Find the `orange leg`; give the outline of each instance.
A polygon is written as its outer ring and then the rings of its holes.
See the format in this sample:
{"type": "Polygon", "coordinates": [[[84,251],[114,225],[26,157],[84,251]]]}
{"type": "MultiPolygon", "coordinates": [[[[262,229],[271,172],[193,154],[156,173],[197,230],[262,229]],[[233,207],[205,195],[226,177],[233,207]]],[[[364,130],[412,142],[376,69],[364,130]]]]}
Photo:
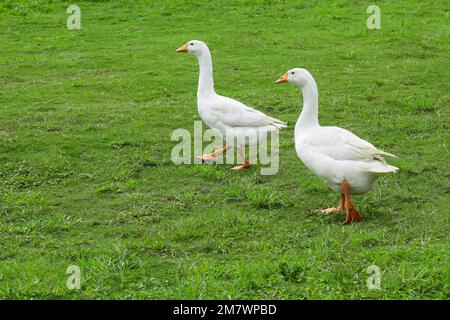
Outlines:
{"type": "Polygon", "coordinates": [[[198,158],[201,159],[203,161],[211,161],[215,159],[220,155],[223,154],[228,151],[231,147],[230,145],[227,145],[223,148],[218,150],[213,152],[213,153],[208,154],[204,154],[198,158]]]}
{"type": "Polygon", "coordinates": [[[239,171],[249,167],[250,165],[249,161],[245,160],[245,156],[241,148],[238,147],[237,150],[239,155],[243,160],[243,164],[241,165],[236,166],[232,168],[232,170],[239,171]]]}
{"type": "Polygon", "coordinates": [[[359,221],[363,218],[362,217],[357,209],[353,204],[350,199],[350,195],[349,191],[350,187],[347,181],[343,180],[341,183],[341,185],[344,191],[344,201],[346,212],[346,217],[343,223],[343,224],[347,224],[351,222],[355,222],[359,221]]]}
{"type": "Polygon", "coordinates": [[[337,208],[336,207],[332,207],[320,210],[321,213],[327,214],[337,211],[335,212],[342,213],[342,212],[344,205],[344,201],[345,197],[344,194],[340,194],[340,200],[339,204],[337,208]]]}

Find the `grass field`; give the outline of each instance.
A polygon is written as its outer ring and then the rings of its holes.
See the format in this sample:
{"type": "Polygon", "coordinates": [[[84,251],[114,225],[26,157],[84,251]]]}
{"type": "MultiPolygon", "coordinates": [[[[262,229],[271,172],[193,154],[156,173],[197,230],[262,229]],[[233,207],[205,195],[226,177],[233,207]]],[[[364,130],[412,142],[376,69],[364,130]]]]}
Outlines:
{"type": "Polygon", "coordinates": [[[158,299],[162,298],[213,299],[450,299],[449,240],[449,89],[448,2],[376,1],[381,10],[381,30],[366,29],[368,1],[248,1],[191,2],[171,1],[75,1],[81,9],[81,30],[68,30],[66,25],[68,1],[17,1],[6,0],[0,3],[0,299],[158,299]],[[242,172],[230,171],[230,165],[174,165],[169,156],[174,145],[169,136],[175,128],[193,129],[193,120],[199,120],[196,104],[198,68],[194,57],[176,54],[174,50],[192,38],[206,41],[212,52],[217,92],[237,99],[290,124],[280,135],[280,170],[275,176],[260,176],[259,165],[242,172]],[[315,76],[319,89],[319,113],[321,124],[341,126],[400,158],[389,161],[401,169],[397,174],[384,177],[374,191],[354,199],[364,218],[361,223],[342,226],[343,216],[317,214],[317,209],[338,204],[338,196],[303,166],[294,150],[293,129],[301,109],[301,95],[295,87],[274,85],[279,76],[291,67],[305,67],[315,76]],[[81,290],[67,289],[67,266],[79,265],[82,277],[81,290]],[[366,284],[370,264],[381,269],[381,289],[368,291],[366,284]]]}

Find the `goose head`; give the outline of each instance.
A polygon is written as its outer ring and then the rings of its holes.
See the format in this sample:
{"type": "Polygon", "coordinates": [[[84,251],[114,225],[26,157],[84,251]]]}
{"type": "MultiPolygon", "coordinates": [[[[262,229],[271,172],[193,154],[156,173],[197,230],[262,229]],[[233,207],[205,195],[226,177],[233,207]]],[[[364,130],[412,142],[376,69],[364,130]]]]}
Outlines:
{"type": "Polygon", "coordinates": [[[294,68],[289,70],[276,81],[277,84],[287,82],[302,88],[312,79],[313,79],[312,75],[305,69],[301,68],[294,68]]]}
{"type": "Polygon", "coordinates": [[[207,46],[204,42],[197,40],[193,40],[189,41],[175,51],[182,53],[188,53],[198,57],[204,52],[209,50],[207,46]]]}

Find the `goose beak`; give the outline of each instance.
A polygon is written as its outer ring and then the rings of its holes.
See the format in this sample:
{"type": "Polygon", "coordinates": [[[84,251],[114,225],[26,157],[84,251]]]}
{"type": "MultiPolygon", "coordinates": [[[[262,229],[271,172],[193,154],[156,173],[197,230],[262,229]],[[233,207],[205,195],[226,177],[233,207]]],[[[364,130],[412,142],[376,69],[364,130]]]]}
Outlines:
{"type": "Polygon", "coordinates": [[[276,84],[283,83],[288,81],[288,74],[287,72],[279,78],[276,82],[276,84]]]}
{"type": "Polygon", "coordinates": [[[182,53],[184,52],[188,52],[188,49],[187,44],[184,44],[184,45],[177,49],[176,52],[180,52],[182,53]]]}

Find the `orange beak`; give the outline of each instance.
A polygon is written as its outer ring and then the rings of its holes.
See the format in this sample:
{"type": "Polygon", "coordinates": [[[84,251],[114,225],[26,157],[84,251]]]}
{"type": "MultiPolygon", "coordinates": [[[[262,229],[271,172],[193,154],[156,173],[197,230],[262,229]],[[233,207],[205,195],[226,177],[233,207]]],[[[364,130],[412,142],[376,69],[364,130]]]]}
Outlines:
{"type": "Polygon", "coordinates": [[[288,74],[287,72],[279,78],[276,82],[276,84],[283,83],[288,81],[288,74]]]}
{"type": "Polygon", "coordinates": [[[177,49],[176,52],[188,52],[188,49],[187,44],[184,44],[184,45],[177,49]]]}

